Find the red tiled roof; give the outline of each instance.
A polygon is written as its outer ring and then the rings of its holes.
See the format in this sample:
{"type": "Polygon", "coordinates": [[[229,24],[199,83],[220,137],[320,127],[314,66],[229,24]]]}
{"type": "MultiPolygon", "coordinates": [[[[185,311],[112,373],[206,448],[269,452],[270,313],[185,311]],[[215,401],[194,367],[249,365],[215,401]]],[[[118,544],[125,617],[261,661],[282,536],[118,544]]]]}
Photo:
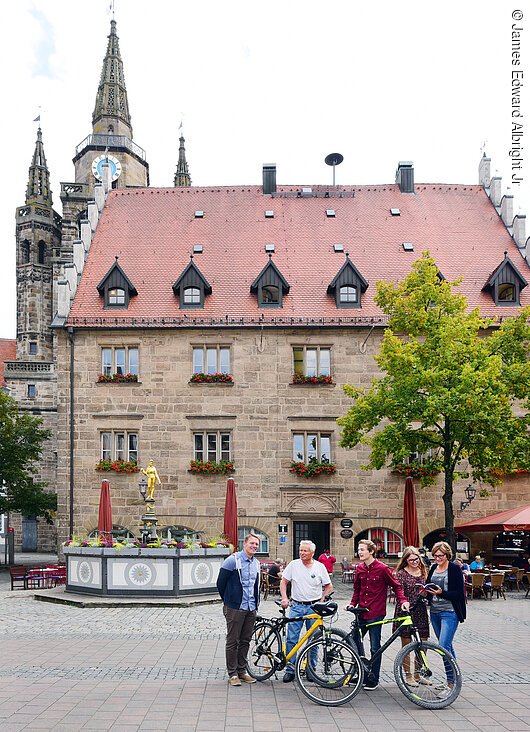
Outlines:
{"type": "MultiPolygon", "coordinates": [[[[69,318],[78,325],[84,317],[140,318],[209,317],[294,317],[381,316],[374,302],[376,280],[401,280],[424,249],[429,249],[446,280],[464,278],[460,290],[468,299],[470,308],[479,306],[484,315],[513,314],[513,308],[497,306],[483,287],[507,252],[520,272],[530,282],[530,270],[481,186],[416,184],[415,195],[401,193],[397,185],[385,185],[335,188],[332,197],[298,197],[299,186],[279,186],[275,196],[263,195],[260,186],[111,190],[96,232],[69,318]],[[334,243],[342,243],[353,264],[370,285],[362,297],[362,309],[338,309],[327,288],[345,261],[344,254],[334,252],[334,243]],[[187,265],[195,244],[202,244],[205,250],[193,260],[213,289],[202,310],[181,310],[171,287],[187,265]],[[264,245],[275,244],[274,262],[291,287],[280,309],[260,309],[249,287],[268,260],[264,245]],[[112,265],[117,254],[120,266],[138,291],[126,310],[106,310],[96,288],[112,265]],[[402,242],[412,242],[415,251],[404,252],[402,242]],[[265,218],[264,211],[273,209],[275,218],[265,218]],[[326,217],[327,208],[335,209],[335,218],[326,217]],[[204,210],[204,218],[195,218],[195,210],[204,210]],[[390,208],[400,208],[400,216],[391,215],[390,208]],[[335,195],[341,189],[345,197],[335,195]]],[[[530,304],[530,286],[521,292],[521,304],[530,304]]]]}
{"type": "Polygon", "coordinates": [[[4,375],[4,362],[6,361],[15,360],[16,356],[16,340],[12,339],[0,339],[0,387],[6,386],[4,375]]]}

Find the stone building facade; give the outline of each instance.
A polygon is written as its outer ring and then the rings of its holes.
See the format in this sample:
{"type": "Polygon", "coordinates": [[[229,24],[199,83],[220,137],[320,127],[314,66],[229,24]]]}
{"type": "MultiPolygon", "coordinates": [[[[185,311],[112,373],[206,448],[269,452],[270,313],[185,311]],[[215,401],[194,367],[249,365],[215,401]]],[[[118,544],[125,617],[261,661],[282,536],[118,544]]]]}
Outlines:
{"type": "MultiPolygon", "coordinates": [[[[61,184],[62,217],[54,211],[40,128],[30,169],[26,203],[17,210],[17,357],[5,366],[5,380],[22,408],[41,416],[53,434],[42,460],[40,477],[58,492],[57,536],[39,523],[37,541],[40,549],[96,529],[101,478],[110,479],[115,532],[138,536],[144,505],[138,490],[139,472],[101,472],[95,468],[118,459],[144,467],[153,458],[163,484],[156,490],[159,526],[174,533],[216,535],[222,532],[226,476],[190,473],[192,459],[211,458],[233,462],[241,527],[260,532],[262,553],[290,559],[300,538],[314,538],[320,550],[330,547],[336,556],[352,557],[352,540],[368,530],[393,555],[401,548],[404,480],[388,470],[364,471],[367,448],[340,449],[337,419],[351,406],[341,387],[347,383],[366,387],[377,373],[375,361],[386,322],[374,302],[376,281],[402,279],[423,249],[429,249],[446,279],[463,278],[462,293],[486,315],[505,317],[530,301],[524,215],[513,216],[513,200],[490,175],[490,159],[481,159],[478,186],[415,184],[413,164],[399,163],[395,182],[376,186],[277,186],[275,165],[264,166],[262,186],[192,187],[182,136],[173,188],[150,188],[147,155],[134,140],[115,24],[112,20],[90,132],[74,152],[74,181],[61,184]],[[335,465],[335,472],[306,478],[291,471],[291,462],[308,462],[313,458],[335,465]],[[226,381],[197,383],[194,373],[230,373],[226,381]],[[292,383],[295,376],[325,376],[324,383],[292,383]],[[129,373],[133,380],[101,380],[100,376],[129,373]]],[[[491,497],[477,499],[465,513],[466,519],[529,501],[530,481],[525,474],[507,478],[491,497]]],[[[421,538],[444,529],[440,479],[436,487],[416,490],[421,538]]],[[[463,500],[464,483],[455,485],[455,502],[463,500]]]]}

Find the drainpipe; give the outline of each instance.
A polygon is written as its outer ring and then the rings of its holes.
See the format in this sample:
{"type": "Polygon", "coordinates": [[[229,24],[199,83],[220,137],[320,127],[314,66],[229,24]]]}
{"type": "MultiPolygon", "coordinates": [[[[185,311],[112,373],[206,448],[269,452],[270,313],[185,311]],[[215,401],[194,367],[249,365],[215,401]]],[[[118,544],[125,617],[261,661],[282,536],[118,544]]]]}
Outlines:
{"type": "Polygon", "coordinates": [[[74,529],[74,329],[70,326],[67,330],[70,347],[70,389],[69,440],[69,538],[72,538],[74,529]]]}

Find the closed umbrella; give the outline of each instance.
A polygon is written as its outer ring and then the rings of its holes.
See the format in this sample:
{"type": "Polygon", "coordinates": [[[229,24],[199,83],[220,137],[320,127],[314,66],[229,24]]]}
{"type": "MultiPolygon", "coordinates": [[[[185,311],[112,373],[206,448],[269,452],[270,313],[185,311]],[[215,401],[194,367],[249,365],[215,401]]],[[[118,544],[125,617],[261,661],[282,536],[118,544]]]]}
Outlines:
{"type": "Polygon", "coordinates": [[[237,501],[235,487],[235,481],[230,477],[227,482],[224,516],[224,529],[223,533],[227,541],[229,541],[237,550],[238,542],[237,501]]]}
{"type": "Polygon", "coordinates": [[[419,547],[420,542],[419,538],[418,521],[413,479],[407,476],[405,483],[404,503],[403,526],[403,535],[405,546],[410,546],[419,547]]]}
{"type": "Polygon", "coordinates": [[[112,520],[112,511],[110,495],[110,484],[108,480],[103,480],[101,486],[98,520],[98,536],[104,541],[112,541],[112,534],[111,534],[113,525],[112,520]]]}

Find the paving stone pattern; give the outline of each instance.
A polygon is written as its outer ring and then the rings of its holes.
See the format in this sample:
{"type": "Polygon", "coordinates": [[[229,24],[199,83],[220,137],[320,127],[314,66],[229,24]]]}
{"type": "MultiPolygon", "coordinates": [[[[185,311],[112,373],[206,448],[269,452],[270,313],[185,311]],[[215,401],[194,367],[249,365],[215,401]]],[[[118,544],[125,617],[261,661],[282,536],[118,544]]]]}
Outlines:
{"type": "MultiPolygon", "coordinates": [[[[224,621],[220,604],[189,608],[163,607],[83,608],[35,602],[30,592],[10,591],[0,574],[0,731],[31,730],[127,732],[150,730],[189,732],[239,731],[340,732],[351,730],[427,730],[431,732],[455,730],[530,731],[530,684],[528,665],[530,650],[530,602],[523,593],[509,592],[507,600],[474,600],[468,604],[468,621],[458,629],[455,644],[464,678],[462,694],[451,708],[434,712],[415,707],[399,693],[391,673],[395,644],[384,658],[381,687],[373,692],[361,692],[351,704],[333,709],[316,706],[300,694],[294,684],[282,684],[281,679],[229,689],[224,670],[224,621]]],[[[349,598],[352,588],[339,583],[336,597],[343,608],[349,598]]],[[[274,616],[278,610],[271,599],[261,606],[262,615],[274,616]]],[[[349,616],[341,611],[337,626],[349,628],[349,616]]]]}

